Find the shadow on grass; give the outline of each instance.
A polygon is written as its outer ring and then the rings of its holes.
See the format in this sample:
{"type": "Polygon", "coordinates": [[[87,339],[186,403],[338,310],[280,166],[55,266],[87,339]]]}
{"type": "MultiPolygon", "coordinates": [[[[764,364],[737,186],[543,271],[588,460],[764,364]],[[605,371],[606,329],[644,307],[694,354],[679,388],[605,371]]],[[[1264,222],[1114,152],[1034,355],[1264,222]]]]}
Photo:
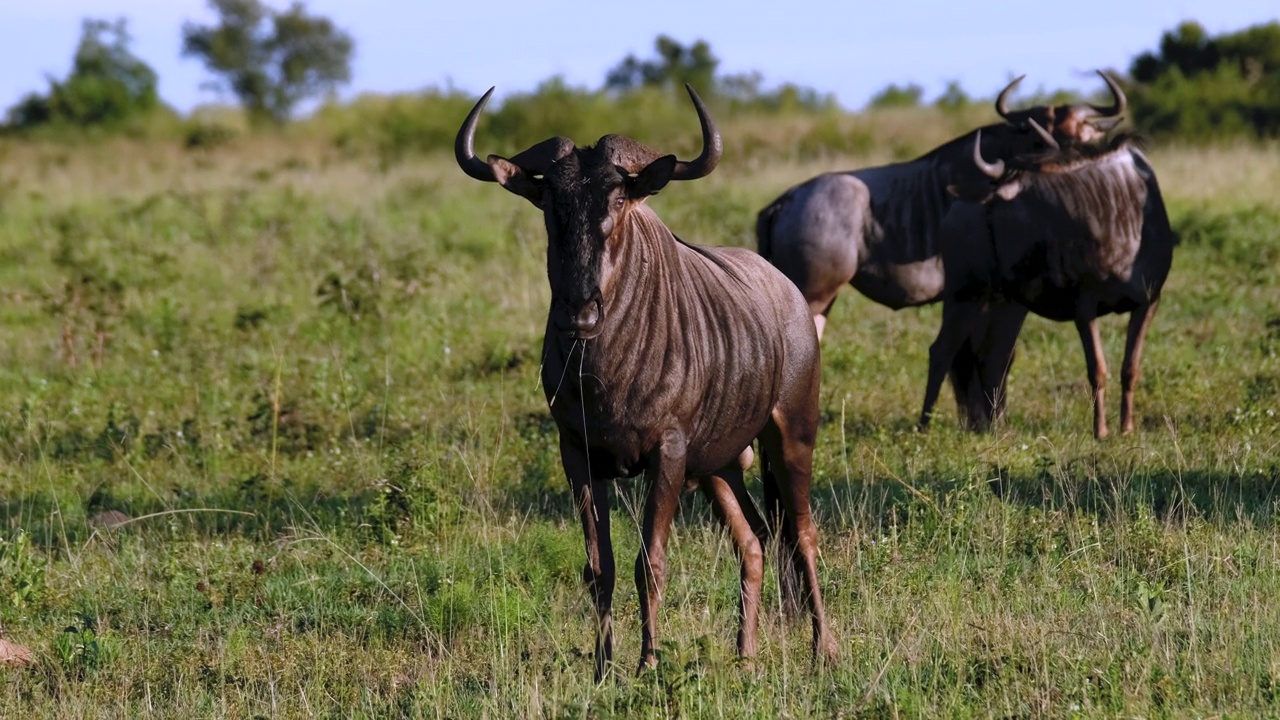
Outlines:
{"type": "Polygon", "coordinates": [[[1276,472],[1244,478],[1217,471],[1200,470],[1152,472],[1130,477],[1068,476],[1050,472],[1011,474],[992,467],[987,481],[964,481],[925,474],[899,480],[883,478],[826,483],[813,487],[811,504],[827,526],[833,529],[861,526],[883,527],[903,524],[912,516],[930,513],[942,515],[975,494],[990,494],[1007,505],[1043,511],[1093,515],[1100,520],[1131,517],[1145,513],[1166,522],[1180,522],[1194,517],[1221,526],[1245,521],[1257,528],[1275,527],[1280,504],[1276,472]]]}
{"type": "Polygon", "coordinates": [[[1246,520],[1258,527],[1274,526],[1280,496],[1277,492],[1277,478],[1274,471],[1245,478],[1215,470],[1160,471],[1133,477],[1065,477],[1052,473],[1024,476],[996,477],[990,484],[992,492],[1007,502],[1048,510],[1069,509],[1093,513],[1103,518],[1122,512],[1128,514],[1139,509],[1146,509],[1162,520],[1177,521],[1195,517],[1222,524],[1246,520]]]}

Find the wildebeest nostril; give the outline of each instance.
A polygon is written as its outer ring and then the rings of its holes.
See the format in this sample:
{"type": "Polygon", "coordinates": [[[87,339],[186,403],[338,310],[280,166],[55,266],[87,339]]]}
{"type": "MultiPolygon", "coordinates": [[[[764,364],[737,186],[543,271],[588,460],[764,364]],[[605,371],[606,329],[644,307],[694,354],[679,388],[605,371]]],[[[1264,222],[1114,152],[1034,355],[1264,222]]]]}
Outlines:
{"type": "Polygon", "coordinates": [[[592,299],[579,309],[574,318],[573,325],[575,330],[582,331],[589,331],[595,328],[600,319],[600,306],[598,300],[592,299]]]}
{"type": "Polygon", "coordinates": [[[553,314],[555,325],[562,330],[580,336],[591,333],[597,329],[603,318],[603,301],[600,293],[597,289],[585,301],[557,300],[553,308],[553,314]]]}
{"type": "Polygon", "coordinates": [[[596,329],[603,317],[603,308],[601,292],[597,289],[592,292],[589,299],[577,308],[572,317],[570,325],[572,330],[578,333],[590,333],[596,329]]]}

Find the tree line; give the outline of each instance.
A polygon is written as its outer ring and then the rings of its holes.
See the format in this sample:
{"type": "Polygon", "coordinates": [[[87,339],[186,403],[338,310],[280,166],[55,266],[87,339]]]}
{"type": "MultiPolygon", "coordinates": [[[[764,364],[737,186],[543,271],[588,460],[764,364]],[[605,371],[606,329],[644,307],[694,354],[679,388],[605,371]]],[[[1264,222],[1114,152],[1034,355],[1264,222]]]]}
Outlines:
{"type": "MultiPolygon", "coordinates": [[[[1156,48],[1134,57],[1124,78],[1135,126],[1150,135],[1205,139],[1244,135],[1280,137],[1280,20],[1214,36],[1191,20],[1163,34],[1156,48]]],[[[286,124],[305,101],[329,95],[350,81],[354,39],[329,19],[309,13],[300,1],[280,12],[257,0],[207,0],[218,20],[211,24],[185,23],[182,29],[182,56],[201,61],[214,78],[208,84],[233,96],[255,125],[286,124]]],[[[5,128],[14,133],[45,127],[118,128],[134,119],[166,110],[157,93],[157,73],[131,51],[126,20],[85,19],[67,78],[49,78],[47,92],[30,94],[7,111],[5,128]]],[[[544,82],[532,95],[579,104],[622,103],[635,93],[676,93],[687,81],[726,111],[819,113],[837,111],[834,95],[791,83],[765,89],[761,73],[722,74],[711,46],[701,39],[687,45],[663,34],[656,38],[651,58],[628,55],[607,71],[599,90],[573,90],[557,77],[544,82]]],[[[926,105],[923,87],[891,84],[870,98],[869,109],[926,105]]],[[[975,101],[954,81],[930,104],[943,109],[963,108],[975,101]]],[[[1071,95],[1060,91],[1048,95],[1055,100],[1071,95]]]]}

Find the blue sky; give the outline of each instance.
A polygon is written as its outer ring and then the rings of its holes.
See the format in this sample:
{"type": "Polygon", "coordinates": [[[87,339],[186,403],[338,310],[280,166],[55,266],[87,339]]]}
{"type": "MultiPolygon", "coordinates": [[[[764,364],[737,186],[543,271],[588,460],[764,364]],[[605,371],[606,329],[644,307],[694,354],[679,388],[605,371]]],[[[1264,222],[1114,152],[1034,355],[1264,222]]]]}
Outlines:
{"type": "MultiPolygon", "coordinates": [[[[767,3],[684,0],[651,0],[647,2],[514,2],[510,0],[308,0],[309,10],[328,16],[353,35],[357,43],[352,84],[341,93],[409,91],[448,84],[476,94],[495,84],[499,94],[532,89],[542,80],[560,74],[572,84],[599,87],[607,69],[629,53],[649,58],[655,37],[662,32],[686,43],[705,38],[721,61],[721,72],[761,71],[767,87],[787,80],[835,94],[840,104],[855,109],[888,83],[918,82],[932,98],[953,78],[973,95],[992,95],[1013,75],[1027,73],[1026,87],[1100,89],[1093,67],[1126,68],[1133,55],[1156,46],[1160,34],[1185,19],[1196,19],[1214,33],[1280,18],[1278,0],[1078,0],[1068,2],[989,0],[979,3],[932,0],[784,0],[767,3]]],[[[45,75],[66,76],[83,17],[128,18],[135,52],[159,72],[161,98],[184,111],[202,103],[228,100],[200,87],[208,78],[198,61],[180,58],[180,30],[184,20],[211,21],[205,0],[0,0],[0,111],[28,92],[46,89],[45,75]]],[[[283,9],[286,0],[268,2],[283,9]]]]}

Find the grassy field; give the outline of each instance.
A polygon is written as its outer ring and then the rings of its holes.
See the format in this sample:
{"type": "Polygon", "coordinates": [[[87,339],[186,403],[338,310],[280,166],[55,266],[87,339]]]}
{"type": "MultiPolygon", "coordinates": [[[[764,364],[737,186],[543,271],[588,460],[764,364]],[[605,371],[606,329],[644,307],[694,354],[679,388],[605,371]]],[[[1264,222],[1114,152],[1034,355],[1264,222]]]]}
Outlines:
{"type": "MultiPolygon", "coordinates": [[[[210,152],[116,141],[77,146],[0,145],[0,621],[4,638],[34,650],[30,667],[0,667],[0,717],[161,716],[579,717],[584,716],[1248,716],[1280,713],[1280,536],[1276,529],[1280,394],[1280,146],[1151,149],[1182,242],[1148,343],[1136,435],[1095,442],[1081,351],[1073,327],[1029,319],[1010,382],[1010,419],[991,436],[960,433],[949,401],[929,434],[914,431],[938,308],[892,312],[845,290],[828,324],[814,498],[822,535],[822,579],[842,658],[834,668],[811,668],[807,625],[783,619],[771,570],[760,660],[751,672],[735,664],[737,561],[700,495],[686,498],[672,539],[661,668],[633,678],[640,628],[629,570],[621,572],[615,606],[619,672],[598,687],[591,682],[592,610],[580,583],[583,549],[537,377],[547,291],[541,218],[523,200],[466,178],[446,156],[388,161],[304,139],[246,137],[210,152]]],[[[691,242],[753,245],[754,212],[790,184],[822,171],[890,160],[906,150],[877,146],[863,156],[732,159],[709,179],[670,188],[652,202],[672,228],[691,242]]],[[[613,534],[624,571],[638,548],[638,486],[617,484],[613,534]]],[[[1116,387],[1124,320],[1103,323],[1116,387]]]]}

